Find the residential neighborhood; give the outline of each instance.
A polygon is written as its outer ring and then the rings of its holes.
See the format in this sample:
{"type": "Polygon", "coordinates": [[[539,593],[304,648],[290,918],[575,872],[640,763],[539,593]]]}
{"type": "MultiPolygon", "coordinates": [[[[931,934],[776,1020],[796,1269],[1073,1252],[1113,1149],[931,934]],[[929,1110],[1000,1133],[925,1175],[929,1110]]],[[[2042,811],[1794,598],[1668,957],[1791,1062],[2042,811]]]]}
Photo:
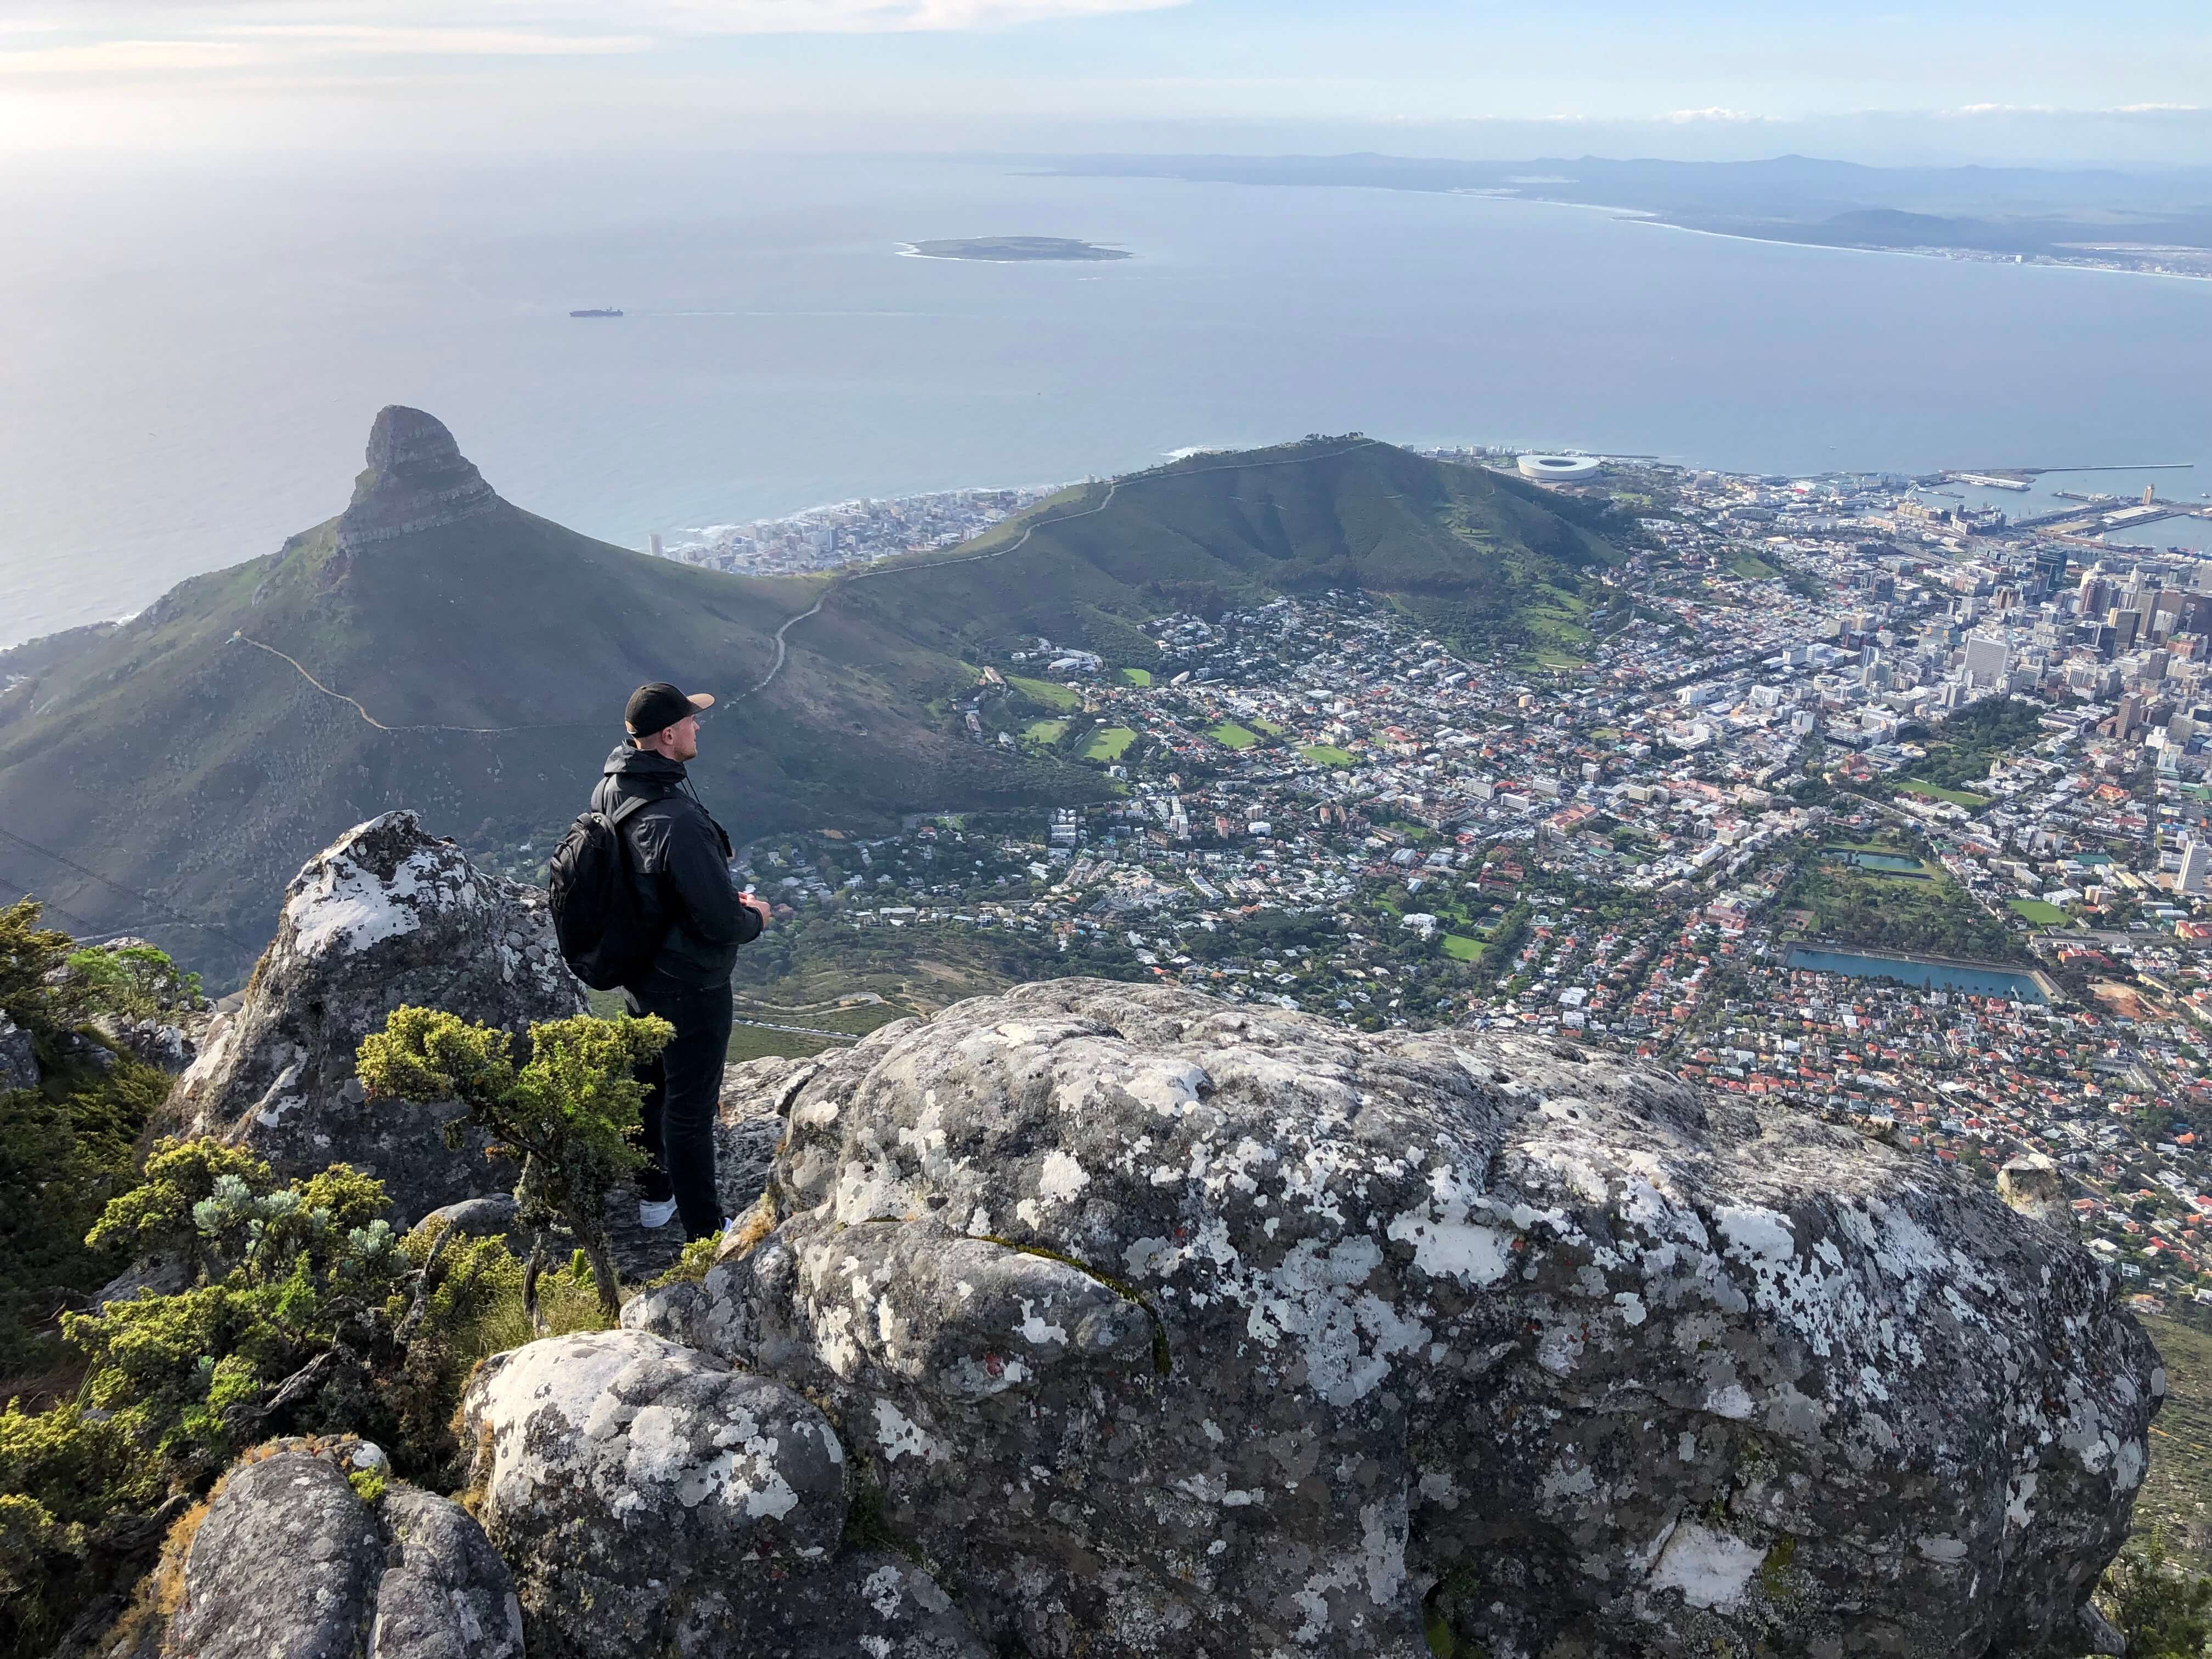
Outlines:
{"type": "Polygon", "coordinates": [[[2009,526],[2001,510],[1942,506],[1944,479],[1763,480],[1617,463],[1583,492],[1632,509],[1639,534],[1583,614],[1539,635],[1462,652],[1403,609],[1344,591],[1153,620],[1146,667],[1038,637],[984,665],[962,718],[973,741],[1052,751],[1098,768],[1109,797],[1031,822],[935,819],[877,841],[796,837],[746,850],[744,870],[818,938],[883,930],[1018,940],[1064,970],[1158,978],[1370,1027],[1521,1027],[1650,1058],[1728,1091],[1789,1097],[1990,1180],[2015,1156],[2055,1160],[2085,1236],[2143,1291],[2212,1295],[2212,1171],[2194,1121],[2212,1113],[2204,1027],[2212,1018],[2211,680],[2212,559],[2009,526]]]}

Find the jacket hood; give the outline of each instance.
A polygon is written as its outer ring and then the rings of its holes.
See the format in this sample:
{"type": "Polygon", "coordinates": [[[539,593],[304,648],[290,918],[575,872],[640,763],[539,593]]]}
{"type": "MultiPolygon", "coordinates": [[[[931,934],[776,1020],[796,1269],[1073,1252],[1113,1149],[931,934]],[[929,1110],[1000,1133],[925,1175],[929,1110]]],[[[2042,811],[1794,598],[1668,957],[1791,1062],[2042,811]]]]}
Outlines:
{"type": "Polygon", "coordinates": [[[688,776],[684,764],[624,742],[617,744],[603,767],[603,775],[618,775],[641,782],[661,782],[672,787],[682,784],[688,776]]]}

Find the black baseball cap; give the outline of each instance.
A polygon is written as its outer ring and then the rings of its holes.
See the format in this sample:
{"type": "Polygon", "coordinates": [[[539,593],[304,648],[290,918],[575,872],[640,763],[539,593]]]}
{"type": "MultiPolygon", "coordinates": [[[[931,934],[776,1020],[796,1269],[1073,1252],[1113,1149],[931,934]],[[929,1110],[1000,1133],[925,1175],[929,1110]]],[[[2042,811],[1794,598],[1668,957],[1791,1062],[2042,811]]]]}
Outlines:
{"type": "Polygon", "coordinates": [[[671,683],[657,682],[642,685],[631,694],[625,708],[625,726],[631,737],[642,738],[650,736],[685,718],[712,706],[716,699],[708,693],[684,694],[671,683]]]}

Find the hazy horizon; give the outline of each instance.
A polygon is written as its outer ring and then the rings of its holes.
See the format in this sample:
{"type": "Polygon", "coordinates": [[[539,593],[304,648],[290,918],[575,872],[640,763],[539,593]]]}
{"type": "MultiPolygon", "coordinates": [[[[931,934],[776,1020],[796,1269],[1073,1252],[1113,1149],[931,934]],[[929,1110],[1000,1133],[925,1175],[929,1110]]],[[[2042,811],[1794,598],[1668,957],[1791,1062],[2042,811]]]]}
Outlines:
{"type": "Polygon", "coordinates": [[[1559,153],[1725,160],[1796,152],[1887,164],[2212,163],[2212,17],[2184,0],[2124,0],[2094,12],[2045,0],[2005,5],[1968,0],[1912,15],[1850,1],[1796,19],[1730,0],[1663,12],[1602,0],[1509,11],[1384,0],[1357,9],[1246,0],[27,0],[0,25],[0,154],[167,159],[180,155],[631,152],[658,149],[1381,151],[1495,160],[1559,153]]]}

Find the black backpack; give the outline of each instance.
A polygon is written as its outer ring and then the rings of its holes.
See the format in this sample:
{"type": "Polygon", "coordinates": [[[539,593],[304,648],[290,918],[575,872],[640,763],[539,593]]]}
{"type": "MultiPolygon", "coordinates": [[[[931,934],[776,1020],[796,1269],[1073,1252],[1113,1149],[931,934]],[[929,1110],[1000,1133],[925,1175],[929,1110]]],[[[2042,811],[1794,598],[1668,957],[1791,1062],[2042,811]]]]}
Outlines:
{"type": "Polygon", "coordinates": [[[611,990],[640,981],[649,969],[662,939],[647,927],[630,878],[629,856],[621,825],[648,799],[632,796],[610,814],[593,808],[580,814],[550,860],[548,883],[551,912],[561,951],[575,975],[592,989],[611,990]]]}

